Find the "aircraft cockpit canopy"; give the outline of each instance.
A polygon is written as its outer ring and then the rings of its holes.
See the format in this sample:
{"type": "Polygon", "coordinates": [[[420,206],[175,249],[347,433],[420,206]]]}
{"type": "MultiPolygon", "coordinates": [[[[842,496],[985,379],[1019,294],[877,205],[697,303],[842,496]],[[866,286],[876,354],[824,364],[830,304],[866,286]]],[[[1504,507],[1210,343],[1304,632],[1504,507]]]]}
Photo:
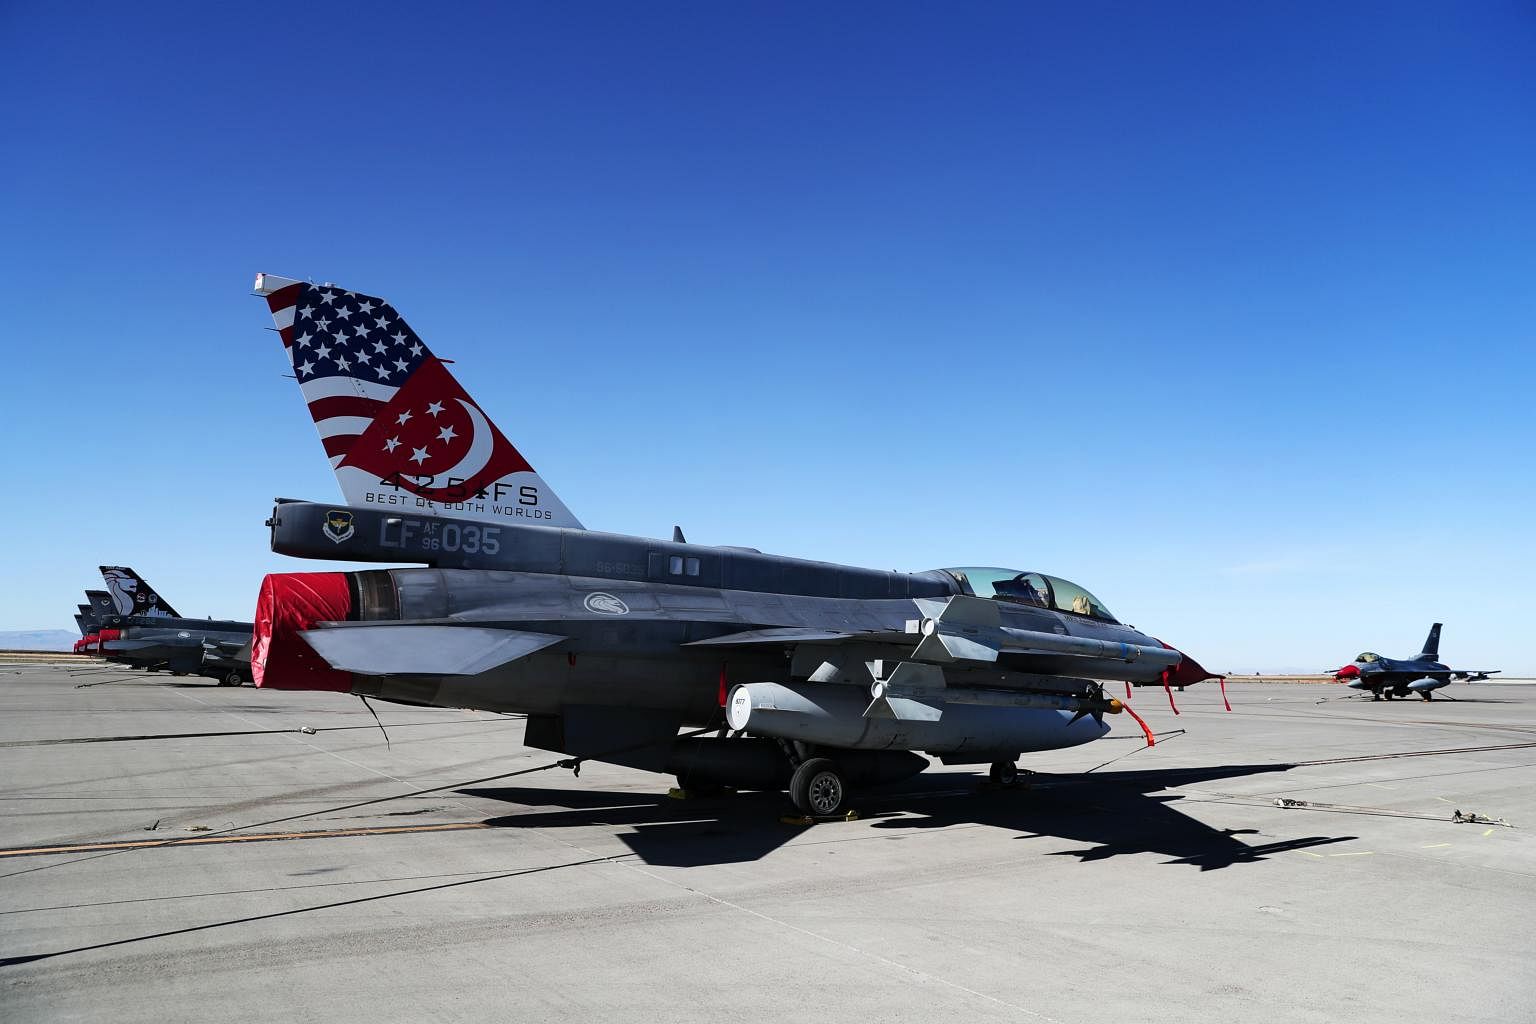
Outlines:
{"type": "Polygon", "coordinates": [[[1364,652],[1357,656],[1355,663],[1374,663],[1381,660],[1381,656],[1373,652],[1364,652]]]}
{"type": "Polygon", "coordinates": [[[1112,623],[1118,622],[1096,597],[1078,585],[1060,578],[1039,573],[992,567],[963,567],[943,570],[958,581],[967,592],[976,596],[1017,604],[1046,608],[1112,623]]]}

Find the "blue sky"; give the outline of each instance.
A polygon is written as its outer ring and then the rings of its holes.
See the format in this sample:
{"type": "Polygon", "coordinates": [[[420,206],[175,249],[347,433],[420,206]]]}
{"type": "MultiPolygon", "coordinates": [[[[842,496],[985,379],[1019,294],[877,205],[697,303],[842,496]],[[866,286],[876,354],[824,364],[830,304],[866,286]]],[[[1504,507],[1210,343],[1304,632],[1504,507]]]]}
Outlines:
{"type": "Polygon", "coordinates": [[[1536,448],[1536,59],[1536,10],[1528,4],[645,4],[327,5],[279,10],[221,5],[57,5],[14,0],[0,9],[1,81],[7,157],[0,164],[0,320],[10,384],[5,393],[0,628],[63,627],[100,561],[133,564],[186,613],[249,617],[262,573],[324,568],[270,554],[262,524],[274,494],[333,501],[339,494],[251,282],[256,271],[333,281],[391,299],[589,527],[664,537],[678,521],[693,539],[883,567],[1002,563],[1079,580],[1119,615],[1223,670],[1334,667],[1363,648],[1413,652],[1431,620],[1446,621],[1445,655],[1534,674],[1536,448]]]}

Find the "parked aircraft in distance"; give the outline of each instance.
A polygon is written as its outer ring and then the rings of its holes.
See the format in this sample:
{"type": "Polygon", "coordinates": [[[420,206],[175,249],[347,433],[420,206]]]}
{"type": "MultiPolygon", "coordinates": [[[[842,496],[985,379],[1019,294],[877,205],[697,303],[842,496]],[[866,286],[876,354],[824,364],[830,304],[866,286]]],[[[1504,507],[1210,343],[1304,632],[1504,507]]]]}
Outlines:
{"type": "Polygon", "coordinates": [[[1360,653],[1353,662],[1335,671],[1334,678],[1356,689],[1370,692],[1373,700],[1389,699],[1417,694],[1427,701],[1431,699],[1434,691],[1448,685],[1453,679],[1484,680],[1502,670],[1452,670],[1437,660],[1442,624],[1434,622],[1420,654],[1408,659],[1391,659],[1372,652],[1360,653]]]}

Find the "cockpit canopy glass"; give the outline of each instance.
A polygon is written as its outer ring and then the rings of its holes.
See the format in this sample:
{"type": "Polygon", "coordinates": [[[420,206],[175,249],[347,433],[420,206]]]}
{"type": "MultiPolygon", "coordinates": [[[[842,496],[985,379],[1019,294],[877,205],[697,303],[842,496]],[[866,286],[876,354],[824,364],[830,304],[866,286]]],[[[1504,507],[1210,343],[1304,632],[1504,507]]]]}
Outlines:
{"type": "Polygon", "coordinates": [[[1381,660],[1381,656],[1373,652],[1364,652],[1357,656],[1356,663],[1374,663],[1381,660]]]}
{"type": "Polygon", "coordinates": [[[991,567],[964,567],[945,570],[976,596],[1017,604],[1046,608],[1112,623],[1117,621],[1097,598],[1080,586],[1060,578],[1038,573],[991,567]]]}

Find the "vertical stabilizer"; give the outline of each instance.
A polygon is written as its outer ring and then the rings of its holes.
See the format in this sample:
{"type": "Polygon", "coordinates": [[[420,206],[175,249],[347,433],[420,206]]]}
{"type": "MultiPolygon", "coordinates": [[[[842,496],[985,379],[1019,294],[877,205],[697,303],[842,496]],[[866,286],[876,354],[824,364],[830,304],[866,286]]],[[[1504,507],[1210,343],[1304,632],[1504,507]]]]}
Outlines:
{"type": "Polygon", "coordinates": [[[106,590],[86,590],[85,595],[91,610],[88,616],[93,629],[99,627],[105,617],[116,613],[112,597],[106,590]]]}
{"type": "Polygon", "coordinates": [[[1442,623],[1434,623],[1431,628],[1424,644],[1423,649],[1418,656],[1420,660],[1439,661],[1439,647],[1442,623]]]}
{"type": "Polygon", "coordinates": [[[140,576],[132,568],[119,566],[99,566],[116,613],[125,616],[148,616],[179,617],[178,613],[140,576]]]}
{"type": "Polygon", "coordinates": [[[348,505],[404,508],[422,513],[485,521],[507,521],[580,529],[580,522],[391,305],[384,299],[259,273],[254,290],[266,299],[301,390],[348,505]]]}

